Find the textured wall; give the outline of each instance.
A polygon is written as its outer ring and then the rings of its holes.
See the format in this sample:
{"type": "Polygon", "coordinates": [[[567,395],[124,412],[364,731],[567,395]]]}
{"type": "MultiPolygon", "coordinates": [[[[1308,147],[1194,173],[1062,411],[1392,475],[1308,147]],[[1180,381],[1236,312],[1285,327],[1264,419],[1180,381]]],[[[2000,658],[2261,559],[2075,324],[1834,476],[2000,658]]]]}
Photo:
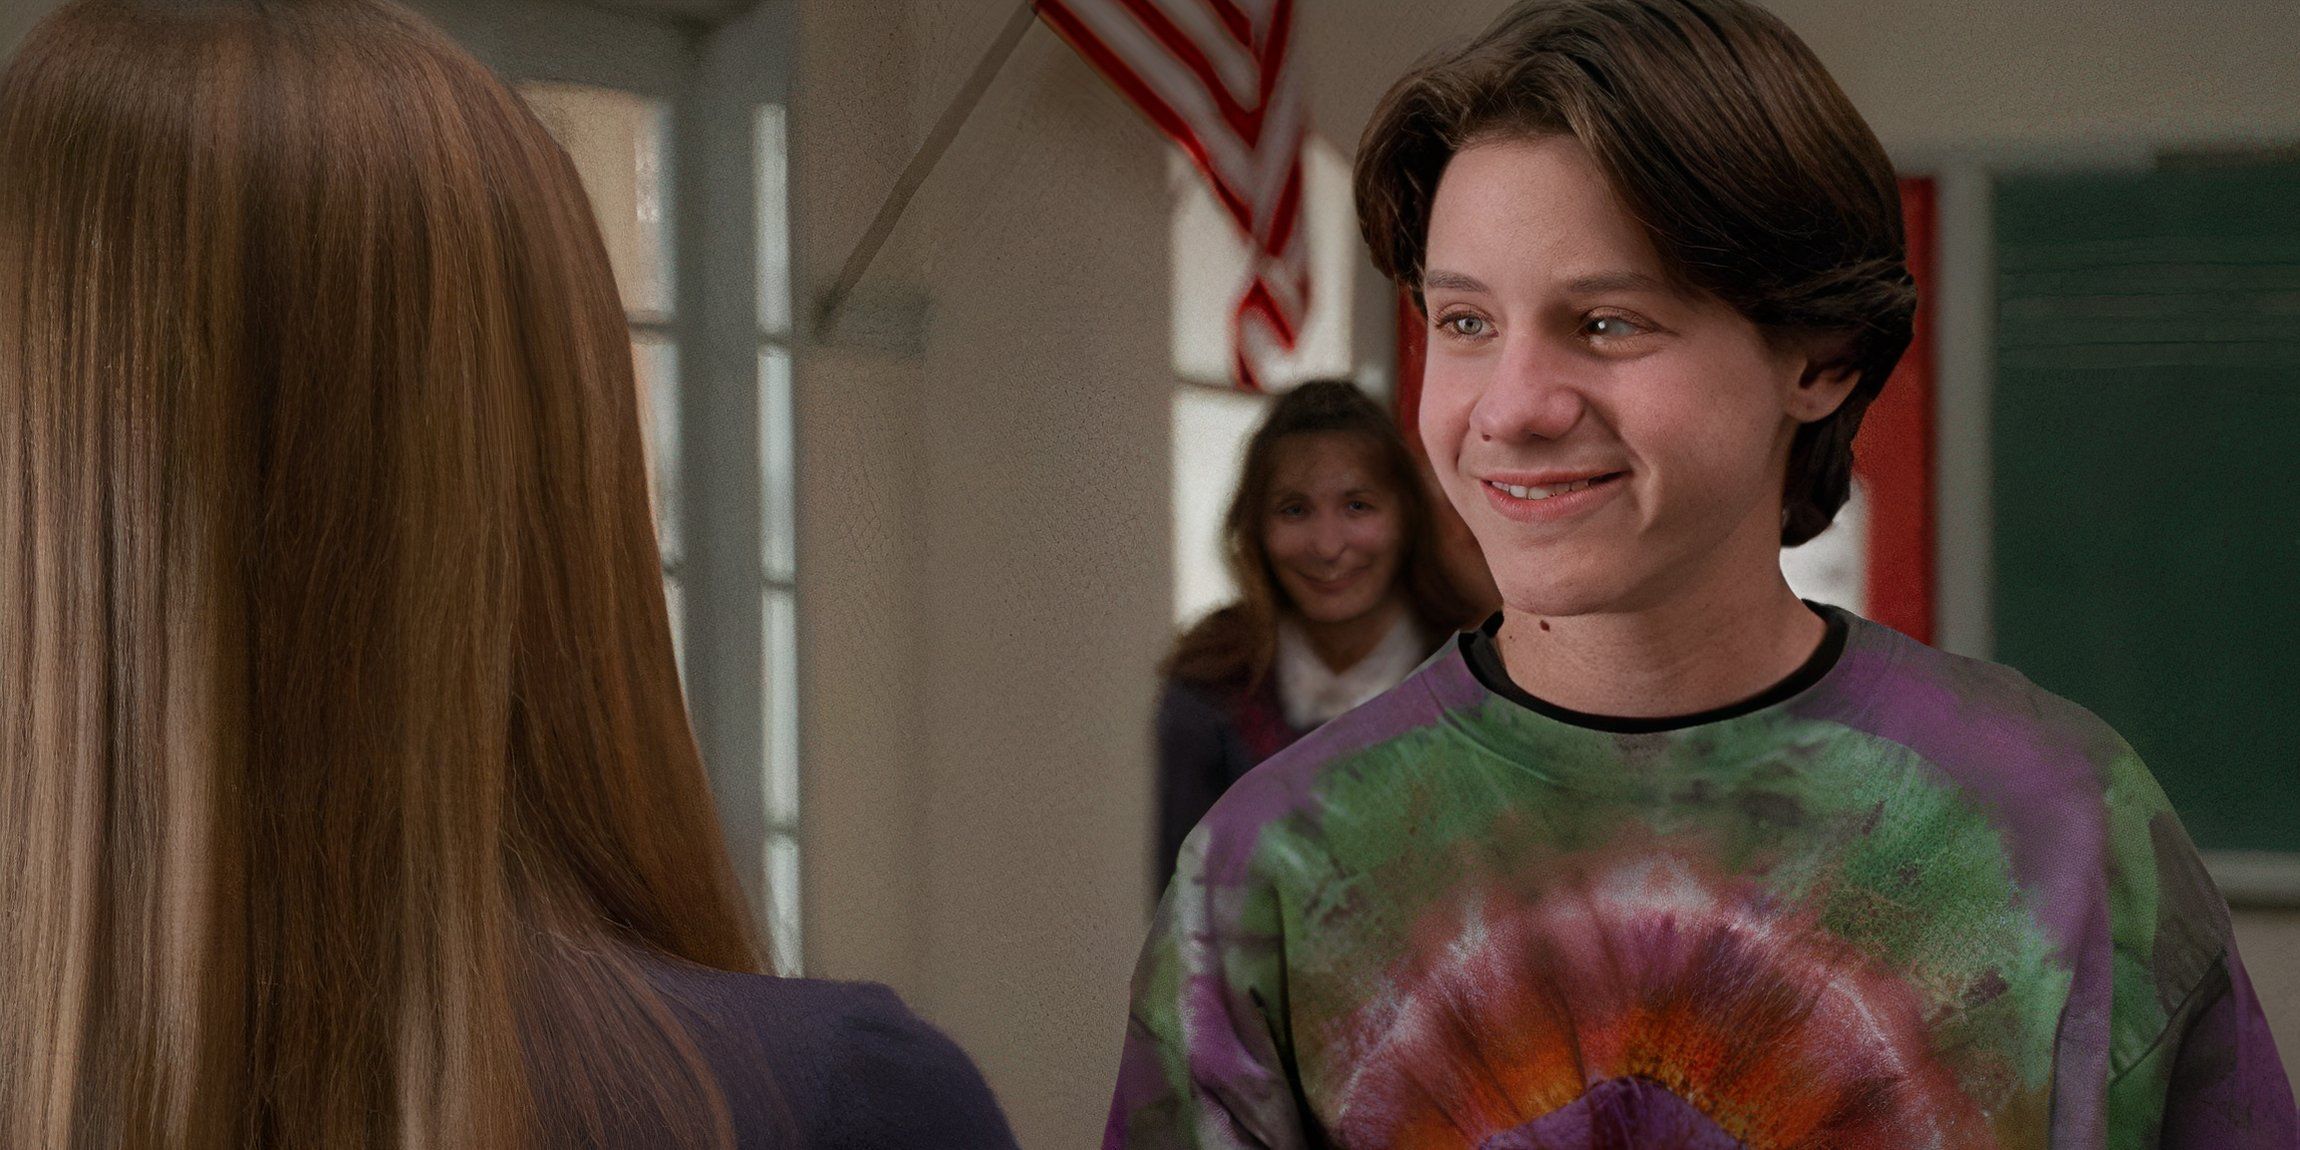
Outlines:
{"type": "MultiPolygon", "coordinates": [[[[811,703],[808,748],[816,968],[828,974],[889,978],[977,1055],[1028,1146],[1082,1146],[1095,1140],[1124,1016],[1127,975],[1142,932],[1151,668],[1168,620],[1164,155],[1141,120],[1049,33],[1035,28],[1022,43],[866,278],[857,307],[901,318],[924,299],[923,351],[805,346],[799,367],[806,496],[802,542],[811,703]]],[[[826,288],[908,157],[1011,10],[1007,5],[846,3],[803,4],[796,161],[803,301],[826,288]]]]}
{"type": "MultiPolygon", "coordinates": [[[[915,355],[802,341],[797,350],[793,403],[798,424],[801,694],[810,964],[835,976],[886,981],[916,999],[924,989],[922,931],[925,810],[918,751],[925,643],[913,580],[922,558],[923,492],[917,397],[922,364],[915,355]]],[[[878,2],[802,4],[799,33],[803,48],[791,107],[795,308],[801,324],[868,223],[918,137],[910,130],[911,68],[900,4],[878,2]]],[[[870,286],[917,283],[917,262],[907,233],[877,257],[870,286]]]]}

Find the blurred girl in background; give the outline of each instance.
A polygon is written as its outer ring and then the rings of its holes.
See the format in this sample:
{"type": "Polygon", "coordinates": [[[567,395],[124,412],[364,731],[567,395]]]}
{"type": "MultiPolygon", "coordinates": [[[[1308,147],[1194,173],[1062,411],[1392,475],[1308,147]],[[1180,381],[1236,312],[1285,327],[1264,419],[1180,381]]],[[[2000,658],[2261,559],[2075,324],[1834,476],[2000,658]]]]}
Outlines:
{"type": "Polygon", "coordinates": [[[1164,683],[1157,714],[1159,793],[1158,884],[1171,876],[1183,839],[1233,781],[1314,728],[1394,686],[1448,638],[1493,608],[1490,579],[1466,580],[1457,571],[1484,574],[1476,558],[1453,562],[1443,548],[1438,506],[1422,478],[1424,470],[1387,412],[1350,382],[1315,380],[1282,394],[1248,444],[1241,481],[1222,523],[1226,557],[1240,596],[1184,633],[1162,667],[1164,683]]]}

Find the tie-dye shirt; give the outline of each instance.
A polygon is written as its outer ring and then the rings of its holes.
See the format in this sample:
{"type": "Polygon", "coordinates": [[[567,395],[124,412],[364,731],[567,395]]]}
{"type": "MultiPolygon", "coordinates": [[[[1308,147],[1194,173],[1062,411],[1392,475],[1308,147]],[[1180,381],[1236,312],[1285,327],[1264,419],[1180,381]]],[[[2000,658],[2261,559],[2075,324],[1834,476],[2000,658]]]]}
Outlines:
{"type": "Polygon", "coordinates": [[[1833,662],[1817,657],[1806,680],[1756,705],[1673,726],[1571,721],[1516,692],[1478,634],[1446,649],[1399,687],[1313,733],[1237,783],[1189,837],[1141,960],[1105,1147],[1545,1150],[1549,1148],[2172,1147],[2293,1150],[2296,1126],[2290,1087],[2231,939],[2227,910],[2163,794],[2131,748],[2100,720],[2005,668],[1945,654],[1832,609],[1833,662]]]}

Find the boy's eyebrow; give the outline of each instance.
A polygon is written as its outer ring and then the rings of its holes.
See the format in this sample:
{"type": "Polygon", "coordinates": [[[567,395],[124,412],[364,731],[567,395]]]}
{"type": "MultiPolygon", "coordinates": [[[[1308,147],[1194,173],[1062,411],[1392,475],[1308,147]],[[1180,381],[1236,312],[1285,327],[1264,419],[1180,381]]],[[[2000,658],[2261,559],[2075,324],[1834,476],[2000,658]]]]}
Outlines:
{"type": "MultiPolygon", "coordinates": [[[[1574,294],[1599,294],[1607,292],[1670,292],[1669,286],[1661,280],[1640,272],[1624,270],[1589,274],[1573,280],[1564,285],[1566,290],[1574,294]]],[[[1422,285],[1424,291],[1443,290],[1490,294],[1491,290],[1483,282],[1463,273],[1434,269],[1425,274],[1422,285]]]]}
{"type": "Polygon", "coordinates": [[[1491,289],[1475,278],[1462,273],[1440,270],[1434,270],[1424,273],[1422,287],[1425,292],[1433,290],[1450,290],[1474,293],[1491,293],[1491,289]]]}

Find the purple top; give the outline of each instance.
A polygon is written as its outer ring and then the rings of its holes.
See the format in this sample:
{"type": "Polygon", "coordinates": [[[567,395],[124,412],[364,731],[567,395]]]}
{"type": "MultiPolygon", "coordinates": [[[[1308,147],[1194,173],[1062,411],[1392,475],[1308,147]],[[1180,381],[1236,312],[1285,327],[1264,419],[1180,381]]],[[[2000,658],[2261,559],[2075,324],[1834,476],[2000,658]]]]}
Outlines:
{"type": "MultiPolygon", "coordinates": [[[[967,1055],[953,1041],[914,1015],[887,986],[739,974],[653,959],[646,968],[691,1034],[714,1073],[733,1119],[739,1150],[1014,1150],[1015,1142],[996,1100],[967,1055]]],[[[651,1147],[646,1131],[633,1131],[615,1146],[651,1147]]]]}
{"type": "Polygon", "coordinates": [[[1182,842],[1225,790],[1253,767],[1297,741],[1303,733],[1286,723],[1273,675],[1266,675],[1256,690],[1247,690],[1243,684],[1205,685],[1170,678],[1161,690],[1156,717],[1158,816],[1154,880],[1160,890],[1172,875],[1182,842]]]}
{"type": "Polygon", "coordinates": [[[1842,649],[1751,704],[1667,724],[1576,719],[1516,692],[1480,635],[1447,649],[1398,688],[1312,734],[1241,779],[1190,836],[1142,956],[1105,1147],[1596,1148],[1648,1131],[1659,1145],[1777,1147],[2179,1147],[2292,1150],[2299,1138],[2290,1087],[2233,943],[2225,906],[2161,791],[2129,746],[2096,717],[1999,666],[1953,657],[1831,608],[1842,649]]]}

